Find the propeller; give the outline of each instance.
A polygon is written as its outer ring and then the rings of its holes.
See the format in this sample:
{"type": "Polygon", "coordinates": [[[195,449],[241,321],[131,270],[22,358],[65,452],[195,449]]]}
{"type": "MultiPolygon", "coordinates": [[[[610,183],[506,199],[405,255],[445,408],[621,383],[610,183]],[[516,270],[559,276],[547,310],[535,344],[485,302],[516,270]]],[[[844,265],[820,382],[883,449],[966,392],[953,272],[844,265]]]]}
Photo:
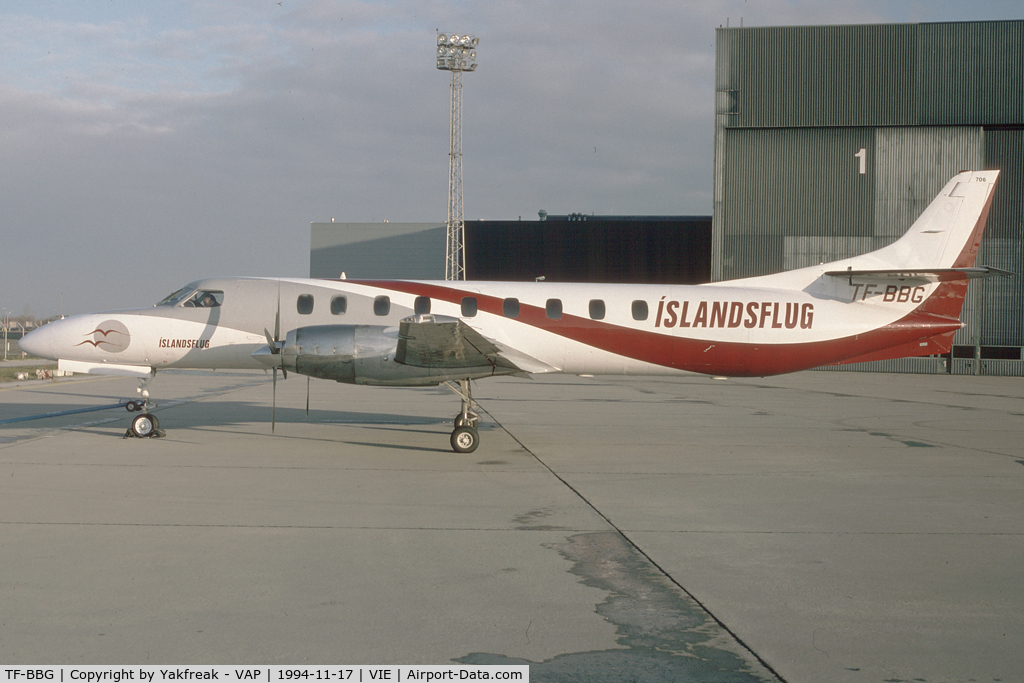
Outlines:
{"type": "MultiPolygon", "coordinates": [[[[278,292],[277,311],[275,317],[274,332],[272,337],[269,331],[265,327],[264,332],[271,354],[276,356],[281,354],[282,348],[280,341],[280,279],[278,282],[278,292]]],[[[281,364],[280,358],[273,366],[272,397],[272,433],[274,433],[276,425],[276,389],[278,368],[281,364]]],[[[283,377],[287,380],[287,372],[282,366],[283,377]]]]}

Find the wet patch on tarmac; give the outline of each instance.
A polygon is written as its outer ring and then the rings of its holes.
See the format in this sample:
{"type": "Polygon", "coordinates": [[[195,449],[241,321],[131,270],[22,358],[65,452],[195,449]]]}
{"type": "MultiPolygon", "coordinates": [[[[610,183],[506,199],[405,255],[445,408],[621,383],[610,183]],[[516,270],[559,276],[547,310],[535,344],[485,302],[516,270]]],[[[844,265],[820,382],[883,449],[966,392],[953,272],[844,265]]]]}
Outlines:
{"type": "Polygon", "coordinates": [[[526,512],[513,518],[512,522],[518,530],[556,530],[565,529],[563,527],[541,523],[546,518],[551,517],[554,513],[553,508],[541,508],[526,512]]]}
{"type": "Polygon", "coordinates": [[[530,666],[530,679],[535,682],[650,683],[696,681],[712,683],[757,682],[781,680],[761,664],[695,601],[684,593],[617,532],[577,534],[564,543],[548,545],[574,564],[571,570],[585,585],[607,591],[608,597],[595,607],[597,613],[616,626],[618,648],[600,651],[565,653],[540,663],[490,653],[474,653],[453,661],[469,665],[526,664],[530,666]]]}
{"type": "Polygon", "coordinates": [[[885,438],[895,442],[901,443],[909,447],[925,447],[930,448],[935,446],[934,444],[901,438],[901,437],[892,434],[881,432],[868,432],[872,436],[876,436],[885,438]]]}

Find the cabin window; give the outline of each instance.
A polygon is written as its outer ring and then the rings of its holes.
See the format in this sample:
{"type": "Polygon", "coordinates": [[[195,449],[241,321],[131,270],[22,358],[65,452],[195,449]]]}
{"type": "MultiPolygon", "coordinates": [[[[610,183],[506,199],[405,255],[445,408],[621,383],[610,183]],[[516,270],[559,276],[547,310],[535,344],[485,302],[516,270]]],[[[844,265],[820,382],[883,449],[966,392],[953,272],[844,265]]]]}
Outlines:
{"type": "Polygon", "coordinates": [[[416,296],[414,303],[414,313],[417,315],[425,315],[430,313],[431,309],[431,301],[430,297],[424,296],[416,296]]]}
{"type": "Polygon", "coordinates": [[[632,303],[632,316],[634,320],[641,321],[645,320],[649,317],[648,305],[646,301],[642,300],[634,300],[632,303]]]}
{"type": "Polygon", "coordinates": [[[390,312],[391,302],[389,296],[383,295],[375,297],[373,305],[374,314],[378,316],[387,316],[390,312]]]}
{"type": "Polygon", "coordinates": [[[478,311],[478,303],[476,297],[463,297],[461,301],[461,313],[463,317],[472,317],[476,315],[478,311]]]}
{"type": "Polygon", "coordinates": [[[298,295],[297,302],[297,312],[302,315],[308,315],[312,313],[314,305],[314,299],[313,295],[308,294],[298,295]]]}
{"type": "Polygon", "coordinates": [[[562,303],[560,299],[548,299],[546,303],[546,312],[547,318],[555,320],[562,318],[562,303]]]}
{"type": "Polygon", "coordinates": [[[514,298],[507,298],[503,300],[503,315],[508,318],[518,318],[520,311],[520,303],[518,299],[514,298]]]}
{"type": "Polygon", "coordinates": [[[596,299],[594,300],[590,300],[589,305],[589,314],[591,319],[596,320],[601,320],[605,318],[606,310],[605,302],[602,300],[596,299]]]}
{"type": "Polygon", "coordinates": [[[332,296],[330,308],[332,315],[344,315],[347,311],[347,296],[343,295],[332,296]]]}

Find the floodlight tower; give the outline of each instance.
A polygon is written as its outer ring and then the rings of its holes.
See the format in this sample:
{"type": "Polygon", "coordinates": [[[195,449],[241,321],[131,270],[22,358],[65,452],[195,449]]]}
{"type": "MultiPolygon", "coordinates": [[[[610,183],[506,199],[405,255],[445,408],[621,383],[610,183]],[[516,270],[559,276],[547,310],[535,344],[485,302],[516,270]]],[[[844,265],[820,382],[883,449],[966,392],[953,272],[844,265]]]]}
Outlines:
{"type": "Polygon", "coordinates": [[[448,208],[447,213],[446,280],[465,280],[465,264],[462,165],[462,73],[475,70],[479,38],[470,35],[438,33],[436,65],[439,70],[450,71],[452,75],[451,86],[450,147],[448,208]]]}

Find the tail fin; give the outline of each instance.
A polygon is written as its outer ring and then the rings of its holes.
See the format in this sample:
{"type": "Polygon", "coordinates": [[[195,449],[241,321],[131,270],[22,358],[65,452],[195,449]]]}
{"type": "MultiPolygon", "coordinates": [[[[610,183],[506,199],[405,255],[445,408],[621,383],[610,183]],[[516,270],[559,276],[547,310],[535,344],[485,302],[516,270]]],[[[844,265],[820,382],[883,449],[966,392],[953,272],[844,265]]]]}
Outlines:
{"type": "MultiPolygon", "coordinates": [[[[982,235],[990,208],[999,171],[963,171],[951,179],[903,237],[885,248],[849,261],[868,260],[880,267],[903,269],[935,269],[968,268],[974,266],[982,235]]],[[[851,263],[855,270],[859,266],[851,263]]]]}
{"type": "MultiPolygon", "coordinates": [[[[963,171],[952,178],[903,236],[884,248],[864,254],[824,264],[743,279],[745,285],[755,287],[798,288],[828,296],[832,288],[828,281],[835,277],[855,275],[872,277],[881,280],[892,278],[921,280],[920,284],[941,282],[939,299],[960,297],[961,304],[967,279],[1008,273],[991,269],[973,269],[1000,171],[963,171]]],[[[932,302],[938,314],[958,317],[960,308],[958,304],[942,305],[932,302]]]]}
{"type": "Polygon", "coordinates": [[[845,266],[847,270],[828,270],[824,276],[861,281],[866,289],[873,282],[886,291],[898,289],[891,284],[899,280],[899,291],[910,290],[906,285],[938,283],[935,289],[910,313],[895,323],[894,327],[914,327],[940,330],[947,322],[947,330],[928,337],[841,361],[847,363],[946,353],[950,351],[956,329],[948,329],[948,323],[958,324],[970,279],[1011,274],[995,268],[974,266],[993,198],[998,171],[960,172],[949,182],[903,237],[881,250],[833,264],[845,266]]]}
{"type": "Polygon", "coordinates": [[[915,311],[955,319],[959,318],[970,279],[1010,274],[998,269],[974,266],[993,198],[999,171],[964,171],[951,179],[903,237],[883,249],[833,264],[845,266],[845,270],[829,270],[825,275],[836,277],[857,276],[874,280],[938,282],[938,287],[915,311]]]}

